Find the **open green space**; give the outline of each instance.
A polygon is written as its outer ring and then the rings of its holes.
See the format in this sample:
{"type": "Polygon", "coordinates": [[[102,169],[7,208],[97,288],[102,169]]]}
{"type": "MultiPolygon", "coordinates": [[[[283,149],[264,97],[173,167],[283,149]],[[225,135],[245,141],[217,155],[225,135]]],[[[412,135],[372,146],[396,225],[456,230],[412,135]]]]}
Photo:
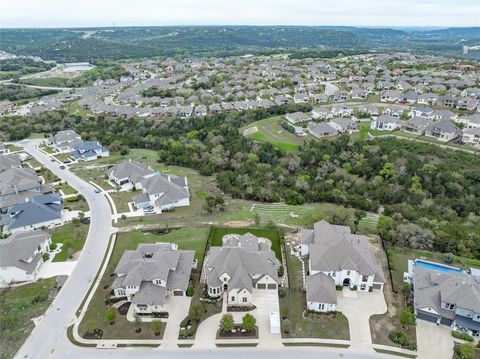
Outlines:
{"type": "Polygon", "coordinates": [[[49,278],[35,283],[11,288],[0,289],[0,352],[0,359],[12,359],[16,353],[34,328],[34,324],[32,319],[43,315],[53,300],[51,294],[56,282],[56,278],[49,278]]]}
{"type": "Polygon", "coordinates": [[[281,245],[282,239],[282,235],[278,229],[267,228],[260,226],[252,226],[245,228],[216,227],[215,228],[212,237],[212,241],[211,246],[222,246],[222,239],[225,235],[230,234],[237,234],[242,235],[246,233],[250,233],[258,237],[268,238],[271,242],[271,248],[275,253],[277,257],[280,261],[282,260],[281,245]]]}
{"type": "Polygon", "coordinates": [[[44,178],[45,182],[46,183],[50,183],[55,182],[60,180],[57,176],[52,173],[49,169],[45,167],[41,167],[40,169],[36,171],[38,175],[44,178]]]}
{"type": "Polygon", "coordinates": [[[104,274],[81,323],[79,327],[80,336],[86,333],[89,326],[103,330],[103,339],[160,339],[163,335],[165,324],[162,322],[161,336],[155,336],[150,329],[150,323],[145,323],[137,324],[126,320],[126,317],[117,312],[115,323],[111,326],[105,319],[105,312],[109,306],[105,305],[105,300],[110,294],[112,284],[115,278],[112,274],[125,250],[132,250],[137,248],[138,244],[143,243],[154,243],[158,242],[178,244],[179,249],[191,250],[195,250],[195,258],[202,261],[208,232],[208,227],[200,228],[184,228],[167,230],[165,234],[144,232],[124,232],[118,234],[111,257],[104,274]],[[141,333],[136,333],[135,328],[141,328],[141,333]]]}
{"type": "Polygon", "coordinates": [[[130,212],[129,208],[128,203],[133,201],[133,197],[142,193],[141,189],[135,191],[125,191],[112,193],[111,196],[115,204],[118,213],[121,213],[130,212]]]}
{"type": "Polygon", "coordinates": [[[62,183],[56,186],[55,187],[55,188],[58,192],[58,190],[62,190],[65,195],[68,195],[77,193],[77,191],[72,187],[68,184],[66,183],[62,183]]]}
{"type": "Polygon", "coordinates": [[[56,228],[52,230],[52,243],[59,243],[63,244],[62,251],[54,256],[53,262],[60,262],[65,261],[76,253],[82,250],[88,233],[89,228],[89,224],[75,223],[70,223],[56,228]]]}
{"type": "Polygon", "coordinates": [[[289,288],[285,290],[285,296],[280,296],[280,307],[282,323],[282,336],[289,338],[319,338],[349,340],[350,336],[347,318],[342,313],[319,314],[304,316],[304,311],[306,314],[306,298],[305,294],[302,290],[303,284],[303,278],[301,260],[295,256],[291,254],[288,248],[286,254],[289,283],[289,288]]]}
{"type": "Polygon", "coordinates": [[[63,162],[70,159],[70,154],[68,153],[60,153],[54,156],[54,157],[61,162],[63,162]]]}
{"type": "Polygon", "coordinates": [[[255,141],[272,143],[275,146],[288,152],[295,152],[300,144],[301,146],[311,136],[301,137],[297,136],[281,127],[281,122],[285,120],[284,116],[276,116],[252,123],[246,126],[241,129],[241,132],[249,128],[257,127],[258,131],[253,134],[246,136],[255,141]]]}

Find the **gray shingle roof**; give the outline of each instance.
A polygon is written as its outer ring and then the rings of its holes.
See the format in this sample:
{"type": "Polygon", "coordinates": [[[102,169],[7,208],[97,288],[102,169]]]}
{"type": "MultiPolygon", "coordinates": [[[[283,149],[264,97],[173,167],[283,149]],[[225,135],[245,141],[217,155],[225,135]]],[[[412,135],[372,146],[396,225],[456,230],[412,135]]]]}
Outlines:
{"type": "Polygon", "coordinates": [[[320,272],[314,275],[310,275],[306,277],[306,300],[310,302],[324,303],[329,304],[337,304],[336,290],[335,281],[331,277],[320,272]]]}
{"type": "Polygon", "coordinates": [[[135,183],[139,182],[146,176],[151,175],[155,172],[146,165],[140,162],[131,160],[126,160],[110,168],[107,172],[108,174],[113,176],[119,179],[125,178],[129,178],[129,180],[135,183]]]}
{"type": "Polygon", "coordinates": [[[325,221],[321,221],[314,224],[314,237],[313,242],[310,246],[310,260],[311,270],[327,272],[346,270],[354,270],[363,275],[375,275],[375,282],[384,282],[383,272],[369,247],[368,238],[364,236],[351,234],[349,226],[334,226],[325,221]]]}
{"type": "Polygon", "coordinates": [[[279,266],[279,262],[269,245],[265,241],[261,241],[251,233],[247,233],[242,236],[231,235],[230,239],[224,240],[224,245],[221,247],[211,247],[209,256],[207,259],[206,268],[208,269],[207,276],[207,285],[217,287],[221,285],[219,277],[226,273],[231,277],[228,285],[229,289],[236,288],[245,288],[251,291],[253,283],[252,275],[268,275],[277,282],[278,280],[277,270],[279,266]]]}
{"type": "Polygon", "coordinates": [[[143,187],[149,195],[158,194],[164,193],[157,201],[159,205],[171,203],[174,203],[182,199],[189,197],[190,196],[189,189],[177,183],[183,183],[186,187],[186,181],[185,177],[179,177],[171,175],[157,174],[157,175],[149,177],[141,181],[143,187]]]}
{"type": "Polygon", "coordinates": [[[26,261],[32,257],[39,245],[50,238],[49,234],[40,230],[36,230],[34,231],[14,233],[4,240],[0,240],[0,267],[16,267],[26,271],[26,272],[31,273],[36,267],[38,262],[41,258],[43,254],[39,253],[29,262],[26,261]]]}
{"type": "Polygon", "coordinates": [[[11,168],[1,173],[0,174],[0,195],[5,196],[15,194],[20,192],[34,189],[38,189],[42,185],[42,180],[36,173],[33,169],[29,168],[11,168]]]}
{"type": "Polygon", "coordinates": [[[175,250],[170,243],[157,243],[155,244],[139,244],[136,250],[126,250],[122,256],[114,272],[119,275],[112,285],[113,289],[124,287],[128,285],[139,286],[140,290],[134,296],[133,304],[148,304],[152,305],[156,303],[162,305],[165,299],[166,290],[186,290],[188,285],[192,266],[194,260],[195,252],[188,250],[175,250]],[[160,279],[166,282],[166,288],[161,289],[162,287],[152,283],[156,279],[160,279]]]}
{"type": "Polygon", "coordinates": [[[60,195],[56,193],[52,194],[49,194],[32,197],[26,202],[17,204],[9,208],[8,212],[2,216],[1,224],[5,225],[9,230],[22,227],[60,219],[62,211],[64,208],[63,202],[60,195]]]}
{"type": "Polygon", "coordinates": [[[455,312],[441,308],[441,302],[443,301],[480,314],[480,283],[475,280],[473,276],[468,275],[464,273],[452,271],[450,272],[442,272],[429,269],[418,266],[415,266],[414,273],[414,303],[416,308],[431,308],[444,317],[451,319],[455,318],[455,312]]]}

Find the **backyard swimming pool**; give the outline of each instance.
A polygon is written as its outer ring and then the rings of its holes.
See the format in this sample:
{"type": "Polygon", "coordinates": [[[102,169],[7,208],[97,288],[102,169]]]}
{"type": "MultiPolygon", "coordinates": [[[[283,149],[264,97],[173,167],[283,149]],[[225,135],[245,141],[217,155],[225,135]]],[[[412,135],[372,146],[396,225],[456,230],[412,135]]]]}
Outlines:
{"type": "Polygon", "coordinates": [[[463,270],[449,266],[444,265],[432,262],[429,262],[417,259],[416,261],[415,259],[415,266],[425,268],[442,272],[464,272],[463,270]]]}

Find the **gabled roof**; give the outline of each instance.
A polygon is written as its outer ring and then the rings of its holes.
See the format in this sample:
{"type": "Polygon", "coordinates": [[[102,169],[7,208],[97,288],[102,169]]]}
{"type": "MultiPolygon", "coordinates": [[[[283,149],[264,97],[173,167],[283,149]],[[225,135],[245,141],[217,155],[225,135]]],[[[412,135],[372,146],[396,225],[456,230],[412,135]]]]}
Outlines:
{"type": "Polygon", "coordinates": [[[11,168],[1,173],[0,174],[0,195],[6,195],[15,194],[20,192],[34,189],[39,188],[43,181],[36,173],[33,169],[29,168],[11,168]]]}
{"type": "Polygon", "coordinates": [[[356,271],[361,275],[375,275],[375,282],[384,282],[383,272],[369,247],[368,238],[364,236],[351,234],[349,226],[339,226],[331,225],[325,221],[321,221],[314,224],[313,237],[313,243],[309,245],[310,249],[310,266],[311,270],[323,272],[334,272],[344,270],[352,270],[356,271]]]}
{"type": "Polygon", "coordinates": [[[113,176],[118,179],[129,178],[129,180],[136,183],[142,181],[140,180],[146,176],[151,175],[155,173],[155,171],[151,169],[145,164],[138,161],[130,160],[126,160],[112,167],[107,171],[108,174],[113,176]]]}
{"type": "Polygon", "coordinates": [[[309,302],[313,302],[329,304],[337,304],[337,300],[336,291],[335,281],[331,277],[320,272],[314,275],[310,275],[306,277],[306,300],[309,302]]]}
{"type": "Polygon", "coordinates": [[[34,231],[14,233],[4,240],[0,240],[0,267],[16,267],[26,271],[26,272],[31,273],[36,267],[42,255],[41,253],[37,254],[30,262],[26,261],[33,256],[35,251],[39,245],[49,239],[50,235],[46,232],[39,230],[34,231]]]}
{"type": "Polygon", "coordinates": [[[160,201],[159,204],[164,204],[173,203],[190,196],[189,190],[186,186],[186,178],[170,175],[158,174],[147,178],[141,181],[143,187],[149,195],[162,194],[162,196],[156,201],[160,201]]]}
{"type": "Polygon", "coordinates": [[[19,156],[16,154],[0,154],[0,171],[12,168],[20,167],[21,166],[21,162],[19,156]]]}
{"type": "Polygon", "coordinates": [[[64,207],[62,199],[58,193],[49,194],[32,197],[26,202],[17,204],[9,208],[7,213],[3,215],[0,224],[4,225],[9,229],[13,229],[45,222],[61,219],[61,214],[64,207]]]}
{"type": "Polygon", "coordinates": [[[279,266],[279,262],[274,253],[270,248],[270,243],[260,239],[248,232],[242,236],[236,235],[230,235],[225,239],[222,247],[211,247],[209,256],[206,263],[207,273],[207,286],[219,287],[222,283],[219,279],[224,273],[228,274],[231,278],[229,282],[229,290],[233,288],[245,288],[251,291],[253,280],[252,276],[260,275],[261,276],[268,275],[277,282],[278,280],[277,270],[279,266]]]}

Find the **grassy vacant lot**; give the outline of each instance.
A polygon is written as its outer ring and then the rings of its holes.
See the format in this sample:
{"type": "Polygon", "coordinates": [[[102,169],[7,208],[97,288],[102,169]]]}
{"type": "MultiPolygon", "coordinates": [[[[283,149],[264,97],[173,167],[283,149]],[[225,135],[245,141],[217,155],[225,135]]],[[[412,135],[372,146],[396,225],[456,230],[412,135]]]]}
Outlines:
{"type": "Polygon", "coordinates": [[[14,152],[21,151],[24,149],[21,147],[17,146],[13,144],[9,144],[5,146],[7,150],[8,149],[10,152],[14,152]]]}
{"type": "MultiPolygon", "coordinates": [[[[202,259],[207,237],[208,227],[203,228],[189,228],[175,229],[166,234],[161,234],[137,232],[127,232],[118,234],[113,252],[107,267],[105,274],[102,278],[94,296],[88,307],[86,314],[79,328],[80,335],[85,334],[87,324],[103,330],[103,339],[161,339],[161,337],[155,337],[150,329],[150,323],[143,323],[139,325],[127,321],[125,316],[118,314],[114,325],[110,325],[104,318],[105,312],[108,307],[105,303],[105,299],[110,295],[111,290],[111,286],[115,277],[113,273],[119,261],[125,250],[136,249],[139,243],[171,242],[177,243],[180,249],[188,249],[195,250],[197,259],[202,259]],[[136,327],[142,327],[140,334],[135,332],[136,327]]],[[[162,336],[164,331],[162,327],[162,336]]]]}
{"type": "Polygon", "coordinates": [[[0,349],[0,359],[7,359],[13,358],[15,354],[21,346],[33,329],[34,325],[32,319],[43,315],[53,300],[49,295],[55,284],[55,278],[50,278],[35,283],[13,288],[9,288],[0,290],[0,349]]]}
{"type": "Polygon", "coordinates": [[[63,183],[61,184],[56,186],[55,188],[58,192],[58,190],[62,190],[65,195],[68,195],[77,193],[77,191],[68,184],[67,183],[63,183]]]}
{"type": "Polygon", "coordinates": [[[51,183],[60,180],[57,176],[53,174],[50,170],[44,167],[43,167],[37,171],[37,173],[38,175],[43,177],[44,178],[46,183],[51,183]]]}
{"type": "Polygon", "coordinates": [[[229,234],[239,234],[241,235],[249,232],[258,237],[262,237],[267,238],[271,241],[272,245],[272,249],[275,253],[278,259],[282,261],[281,245],[282,235],[278,229],[272,229],[259,226],[254,227],[240,228],[218,227],[214,229],[211,246],[222,246],[222,239],[224,235],[229,234]]]}
{"type": "Polygon", "coordinates": [[[54,156],[54,157],[61,162],[63,162],[67,160],[69,160],[70,156],[69,153],[60,153],[54,156]]]}
{"type": "Polygon", "coordinates": [[[323,338],[348,340],[350,337],[347,317],[340,313],[328,314],[320,314],[303,318],[303,314],[306,309],[306,299],[305,294],[302,289],[303,285],[301,260],[291,254],[287,248],[287,262],[289,282],[290,287],[286,292],[286,296],[280,299],[280,306],[282,321],[282,336],[289,338],[323,338]],[[287,325],[288,320],[290,329],[286,334],[287,325]]]}
{"type": "Polygon", "coordinates": [[[54,256],[53,262],[57,262],[66,261],[70,256],[77,252],[82,250],[89,230],[89,225],[80,223],[76,224],[70,223],[63,226],[57,227],[52,230],[52,243],[63,243],[62,251],[54,256]]]}
{"type": "Polygon", "coordinates": [[[300,137],[287,131],[281,127],[281,123],[284,119],[284,116],[277,116],[269,118],[250,124],[240,130],[242,131],[248,128],[257,127],[258,131],[248,136],[250,139],[261,142],[268,142],[288,152],[295,152],[298,146],[303,144],[307,139],[311,138],[310,136],[300,137]]]}

